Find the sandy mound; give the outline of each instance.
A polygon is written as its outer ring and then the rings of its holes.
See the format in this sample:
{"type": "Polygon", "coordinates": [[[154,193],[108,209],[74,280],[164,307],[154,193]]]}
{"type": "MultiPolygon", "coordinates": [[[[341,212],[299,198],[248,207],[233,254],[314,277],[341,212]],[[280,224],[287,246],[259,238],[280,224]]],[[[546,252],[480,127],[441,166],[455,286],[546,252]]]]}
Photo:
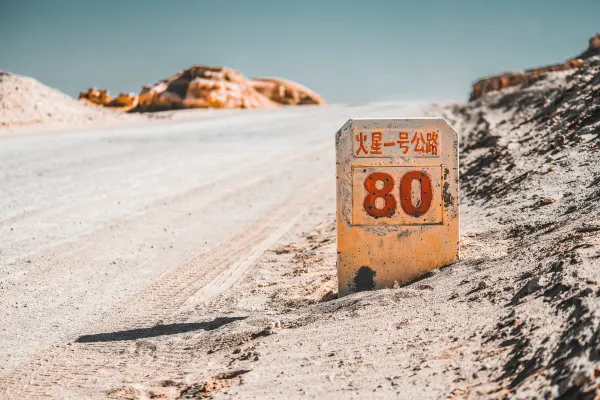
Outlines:
{"type": "Polygon", "coordinates": [[[586,59],[580,69],[550,74],[531,80],[522,87],[489,94],[467,105],[456,106],[448,116],[463,135],[461,145],[461,182],[463,206],[469,214],[480,213],[481,229],[468,240],[478,239],[487,245],[505,243],[507,256],[496,260],[481,259],[471,267],[486,276],[485,288],[469,294],[458,288],[458,301],[492,302],[498,306],[495,323],[473,333],[480,337],[484,352],[497,349],[491,376],[503,389],[506,397],[519,393],[524,399],[537,395],[544,398],[598,398],[600,394],[600,296],[599,283],[600,235],[600,165],[597,160],[600,143],[600,55],[586,59]]]}
{"type": "Polygon", "coordinates": [[[275,108],[279,105],[257,92],[242,74],[233,70],[224,68],[201,66],[194,66],[186,70],[181,71],[173,76],[162,81],[153,86],[144,87],[139,96],[137,111],[155,111],[188,108],[275,108]]]}
{"type": "Polygon", "coordinates": [[[295,82],[278,78],[255,78],[250,81],[255,90],[277,103],[284,105],[322,105],[327,104],[324,98],[306,87],[295,82]]]}
{"type": "Polygon", "coordinates": [[[76,126],[103,121],[117,121],[125,117],[110,111],[84,105],[57,90],[48,87],[31,78],[0,71],[0,130],[5,130],[28,126],[42,125],[46,127],[76,126]]]}

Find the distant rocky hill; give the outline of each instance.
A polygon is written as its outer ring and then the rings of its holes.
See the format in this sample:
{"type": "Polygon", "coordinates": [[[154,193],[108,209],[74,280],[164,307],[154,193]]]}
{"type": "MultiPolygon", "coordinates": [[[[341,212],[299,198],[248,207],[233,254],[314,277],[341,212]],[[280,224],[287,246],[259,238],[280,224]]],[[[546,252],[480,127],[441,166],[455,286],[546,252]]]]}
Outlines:
{"type": "Polygon", "coordinates": [[[80,94],[79,99],[101,106],[110,107],[124,111],[136,111],[140,112],[157,111],[192,108],[243,108],[247,109],[264,108],[277,108],[282,106],[303,105],[319,105],[326,104],[324,98],[307,88],[297,83],[287,80],[276,78],[258,78],[250,80],[245,77],[239,72],[232,69],[197,65],[181,71],[172,76],[152,85],[144,87],[139,95],[129,94],[121,94],[114,99],[110,97],[106,90],[91,88],[80,94]]]}
{"type": "Polygon", "coordinates": [[[282,105],[320,105],[327,104],[324,98],[313,91],[304,86],[292,81],[279,78],[255,78],[250,81],[255,90],[273,101],[282,105]]]}
{"type": "Polygon", "coordinates": [[[597,34],[590,39],[588,49],[578,56],[564,63],[538,68],[526,70],[522,72],[511,72],[485,78],[481,79],[474,83],[470,98],[471,101],[479,98],[483,95],[490,92],[500,90],[506,88],[523,84],[546,73],[579,68],[583,65],[583,60],[595,55],[600,54],[600,34],[597,34]]]}
{"type": "Polygon", "coordinates": [[[153,85],[144,87],[139,96],[137,111],[152,111],[189,108],[276,108],[278,105],[256,91],[247,79],[239,72],[231,69],[202,66],[193,66],[153,85]]]}

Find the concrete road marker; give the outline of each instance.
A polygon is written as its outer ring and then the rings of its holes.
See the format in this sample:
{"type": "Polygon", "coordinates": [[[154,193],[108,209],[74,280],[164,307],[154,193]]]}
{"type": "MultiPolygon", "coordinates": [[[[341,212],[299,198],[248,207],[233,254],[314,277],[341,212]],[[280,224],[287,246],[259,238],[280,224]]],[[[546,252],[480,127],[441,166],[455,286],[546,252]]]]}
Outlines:
{"type": "Polygon", "coordinates": [[[433,269],[456,262],[458,258],[459,215],[458,194],[458,134],[443,118],[424,118],[420,119],[351,119],[336,133],[337,213],[338,253],[337,261],[339,296],[365,290],[393,287],[394,281],[405,283],[433,269]]]}

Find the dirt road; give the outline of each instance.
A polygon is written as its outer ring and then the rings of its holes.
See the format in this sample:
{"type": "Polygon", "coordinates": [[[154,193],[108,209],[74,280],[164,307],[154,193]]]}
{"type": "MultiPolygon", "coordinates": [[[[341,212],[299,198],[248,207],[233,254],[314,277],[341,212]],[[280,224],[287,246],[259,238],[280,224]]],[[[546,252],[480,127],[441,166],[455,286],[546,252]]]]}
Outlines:
{"type": "Polygon", "coordinates": [[[295,109],[273,112],[244,112],[170,124],[150,125],[128,129],[3,138],[0,147],[0,316],[0,363],[1,387],[16,396],[59,390],[50,383],[65,376],[66,366],[50,368],[39,360],[55,349],[86,334],[151,328],[172,318],[175,311],[204,302],[236,284],[252,264],[298,223],[317,226],[323,222],[311,211],[321,207],[332,213],[335,178],[333,134],[351,116],[422,115],[418,106],[380,105],[367,107],[342,107],[295,109]]]}
{"type": "Polygon", "coordinates": [[[467,104],[416,106],[389,104],[214,113],[186,113],[186,118],[128,129],[0,138],[0,398],[115,398],[120,399],[255,398],[374,398],[427,399],[534,398],[589,399],[600,397],[600,164],[596,161],[600,146],[600,57],[594,57],[578,70],[549,74],[520,87],[492,93],[467,104]],[[356,293],[339,299],[327,293],[336,289],[334,133],[349,117],[442,116],[460,133],[460,261],[427,274],[403,287],[356,293]]]}

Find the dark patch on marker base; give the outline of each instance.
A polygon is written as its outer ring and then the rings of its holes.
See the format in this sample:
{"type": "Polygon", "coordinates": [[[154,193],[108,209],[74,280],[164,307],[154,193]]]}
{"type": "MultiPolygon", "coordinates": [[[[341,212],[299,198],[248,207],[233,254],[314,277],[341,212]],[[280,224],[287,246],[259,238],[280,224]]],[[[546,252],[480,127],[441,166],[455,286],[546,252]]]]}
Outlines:
{"type": "Polygon", "coordinates": [[[449,186],[450,186],[448,182],[445,182],[444,185],[443,195],[444,207],[448,208],[449,206],[454,205],[454,197],[450,194],[449,190],[449,186]]]}
{"type": "Polygon", "coordinates": [[[374,278],[376,274],[376,272],[366,266],[361,266],[358,270],[354,279],[351,286],[351,290],[354,292],[373,290],[375,286],[374,278]]]}

